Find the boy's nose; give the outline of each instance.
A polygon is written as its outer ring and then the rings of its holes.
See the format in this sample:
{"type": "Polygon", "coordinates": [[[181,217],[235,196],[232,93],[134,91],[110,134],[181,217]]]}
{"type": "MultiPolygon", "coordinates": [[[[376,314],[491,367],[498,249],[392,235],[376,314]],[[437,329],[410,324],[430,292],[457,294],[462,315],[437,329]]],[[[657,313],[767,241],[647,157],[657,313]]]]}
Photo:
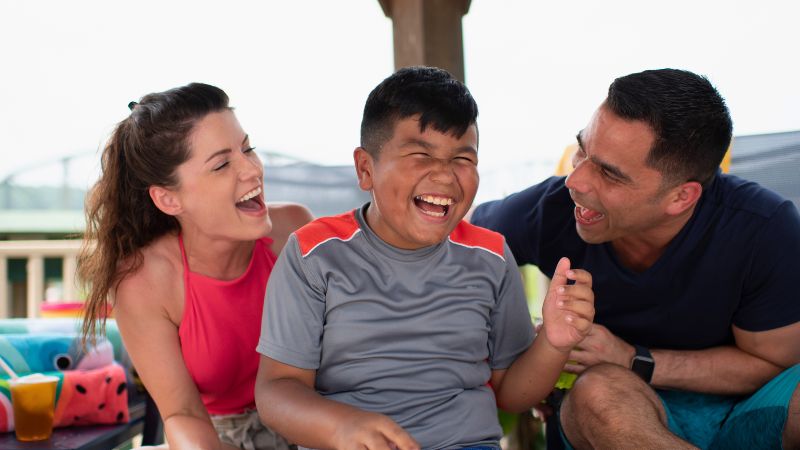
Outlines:
{"type": "Polygon", "coordinates": [[[433,164],[434,166],[431,171],[431,180],[441,183],[448,183],[452,181],[455,177],[453,168],[450,163],[446,161],[439,160],[433,164]]]}

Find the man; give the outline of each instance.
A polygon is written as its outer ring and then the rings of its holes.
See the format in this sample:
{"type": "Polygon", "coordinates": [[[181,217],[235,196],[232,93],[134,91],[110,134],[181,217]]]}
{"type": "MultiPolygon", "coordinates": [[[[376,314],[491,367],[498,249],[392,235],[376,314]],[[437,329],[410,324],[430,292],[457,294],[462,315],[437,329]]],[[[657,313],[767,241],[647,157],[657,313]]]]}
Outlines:
{"type": "Polygon", "coordinates": [[[554,177],[502,200],[478,206],[471,221],[504,234],[518,264],[533,263],[550,276],[560,255],[593,274],[597,316],[590,334],[572,351],[566,371],[581,374],[560,408],[561,429],[568,445],[585,448],[800,448],[800,396],[797,388],[800,373],[800,297],[794,280],[800,275],[800,217],[793,203],[753,183],[719,172],[718,167],[731,140],[732,124],[725,102],[707,79],[686,71],[667,69],[646,71],[619,78],[610,85],[608,96],[578,136],[579,147],[573,159],[574,170],[566,179],[554,177]]]}

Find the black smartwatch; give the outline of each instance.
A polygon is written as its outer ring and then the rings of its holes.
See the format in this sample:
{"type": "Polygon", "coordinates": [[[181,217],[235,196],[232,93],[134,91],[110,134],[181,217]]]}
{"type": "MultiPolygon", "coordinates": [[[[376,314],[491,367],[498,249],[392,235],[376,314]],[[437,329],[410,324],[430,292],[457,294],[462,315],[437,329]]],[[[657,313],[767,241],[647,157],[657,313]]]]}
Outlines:
{"type": "Polygon", "coordinates": [[[631,370],[644,380],[645,382],[649,384],[652,378],[655,364],[652,355],[648,349],[639,345],[634,345],[636,353],[631,362],[631,370]]]}

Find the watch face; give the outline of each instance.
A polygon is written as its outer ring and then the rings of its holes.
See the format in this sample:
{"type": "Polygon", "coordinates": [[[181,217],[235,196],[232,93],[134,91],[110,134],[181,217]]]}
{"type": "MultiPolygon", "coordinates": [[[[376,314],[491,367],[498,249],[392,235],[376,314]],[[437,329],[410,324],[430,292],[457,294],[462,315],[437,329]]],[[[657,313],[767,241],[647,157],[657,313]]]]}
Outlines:
{"type": "Polygon", "coordinates": [[[633,357],[633,363],[631,366],[631,370],[637,375],[639,375],[645,383],[649,383],[653,376],[653,370],[655,367],[655,363],[652,358],[648,358],[647,356],[641,356],[637,355],[633,357]]]}
{"type": "Polygon", "coordinates": [[[654,360],[649,351],[645,347],[635,346],[636,350],[636,354],[632,360],[631,370],[644,380],[647,384],[651,381],[654,368],[654,360]]]}

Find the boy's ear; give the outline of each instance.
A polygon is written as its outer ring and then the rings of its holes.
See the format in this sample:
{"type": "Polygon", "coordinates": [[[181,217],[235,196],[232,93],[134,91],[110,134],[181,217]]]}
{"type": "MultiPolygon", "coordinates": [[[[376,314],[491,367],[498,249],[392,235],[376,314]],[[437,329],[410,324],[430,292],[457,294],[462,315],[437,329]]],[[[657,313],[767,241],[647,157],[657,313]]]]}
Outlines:
{"type": "Polygon", "coordinates": [[[370,191],[373,186],[373,174],[374,160],[367,150],[361,147],[357,147],[353,153],[354,162],[360,188],[365,191],[370,191]]]}
{"type": "Polygon", "coordinates": [[[671,215],[678,215],[695,205],[702,195],[702,186],[699,182],[691,181],[677,186],[671,196],[670,202],[667,208],[667,213],[671,215]]]}
{"type": "Polygon", "coordinates": [[[148,190],[150,197],[158,209],[168,215],[175,216],[182,212],[182,207],[176,193],[170,189],[160,186],[150,186],[148,190]]]}

